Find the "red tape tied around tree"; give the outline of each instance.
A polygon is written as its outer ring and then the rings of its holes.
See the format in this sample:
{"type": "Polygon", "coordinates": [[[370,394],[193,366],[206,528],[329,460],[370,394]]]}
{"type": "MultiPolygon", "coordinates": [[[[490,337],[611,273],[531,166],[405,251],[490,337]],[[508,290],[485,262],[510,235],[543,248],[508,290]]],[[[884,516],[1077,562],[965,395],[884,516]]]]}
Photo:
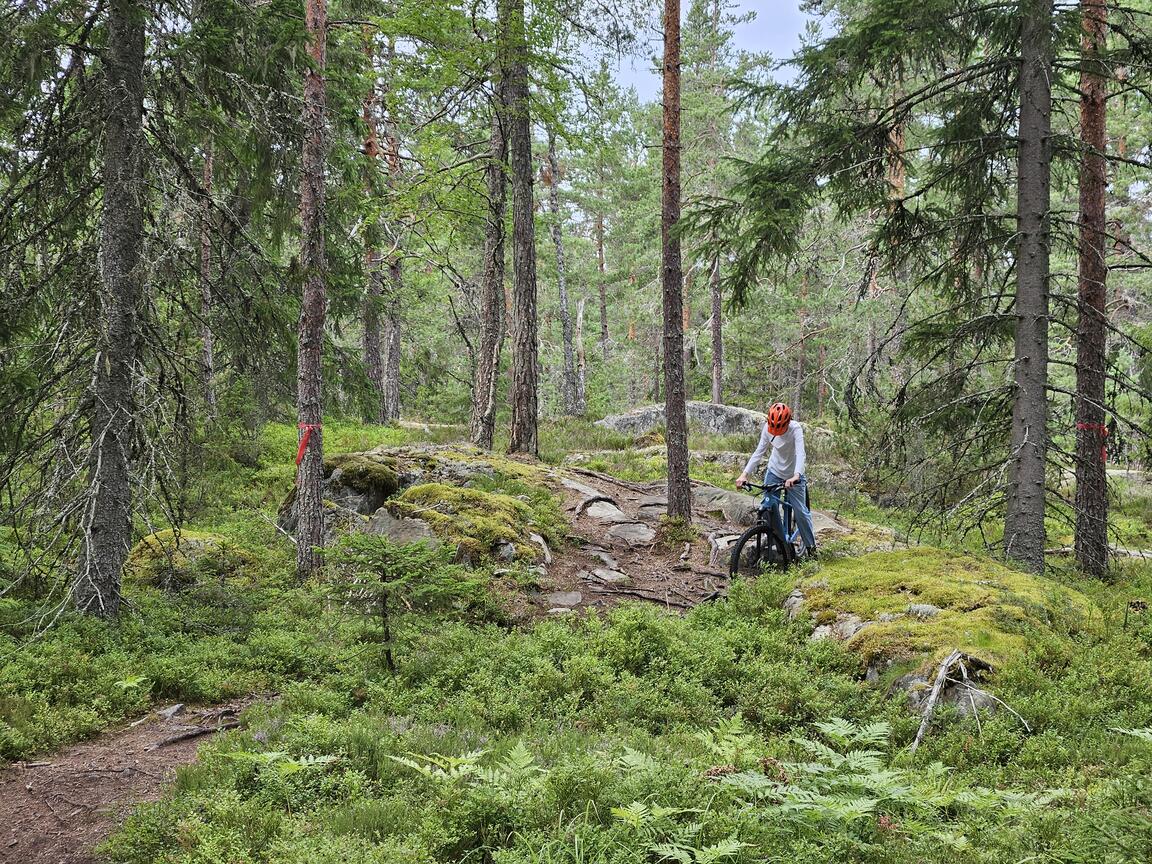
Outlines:
{"type": "Polygon", "coordinates": [[[1107,462],[1106,440],[1109,434],[1109,431],[1106,425],[1098,423],[1078,423],[1076,425],[1076,430],[1098,431],[1101,435],[1101,460],[1103,464],[1107,462]]]}
{"type": "Polygon", "coordinates": [[[318,423],[313,424],[309,423],[298,423],[298,429],[305,431],[301,438],[295,460],[296,465],[299,466],[304,457],[312,432],[320,429],[322,424],[318,423]]]}

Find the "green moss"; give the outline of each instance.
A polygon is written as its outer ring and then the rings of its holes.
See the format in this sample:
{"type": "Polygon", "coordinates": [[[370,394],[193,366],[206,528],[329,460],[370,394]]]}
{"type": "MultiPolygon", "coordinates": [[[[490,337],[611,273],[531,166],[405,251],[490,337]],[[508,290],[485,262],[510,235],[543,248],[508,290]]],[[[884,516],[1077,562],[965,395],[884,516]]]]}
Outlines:
{"type": "Polygon", "coordinates": [[[530,540],[530,534],[539,532],[532,507],[526,502],[506,494],[440,483],[428,483],[408,488],[387,506],[395,515],[423,519],[446,542],[456,546],[464,556],[474,559],[484,559],[493,557],[493,546],[501,542],[511,543],[516,547],[517,559],[535,559],[541,552],[540,547],[530,540]]]}
{"type": "Polygon", "coordinates": [[[929,547],[916,547],[834,561],[801,583],[808,610],[817,621],[827,621],[830,613],[852,614],[870,623],[847,642],[867,664],[877,660],[920,661],[926,666],[956,648],[997,668],[1021,658],[1033,644],[1052,639],[1060,640],[1099,621],[1099,612],[1085,595],[1047,580],[1012,569],[990,560],[929,547]],[[908,614],[910,604],[930,604],[941,611],[924,619],[908,614]]]}
{"type": "Polygon", "coordinates": [[[342,472],[342,482],[358,492],[379,494],[384,497],[390,497],[400,489],[400,481],[396,470],[397,464],[395,458],[371,453],[345,453],[330,456],[324,460],[324,471],[326,476],[338,469],[342,472]]]}
{"type": "Polygon", "coordinates": [[[206,577],[223,578],[234,574],[251,561],[251,556],[220,535],[207,532],[183,530],[178,533],[168,529],[145,536],[131,551],[126,566],[126,575],[143,584],[172,589],[186,588],[206,577]]]}

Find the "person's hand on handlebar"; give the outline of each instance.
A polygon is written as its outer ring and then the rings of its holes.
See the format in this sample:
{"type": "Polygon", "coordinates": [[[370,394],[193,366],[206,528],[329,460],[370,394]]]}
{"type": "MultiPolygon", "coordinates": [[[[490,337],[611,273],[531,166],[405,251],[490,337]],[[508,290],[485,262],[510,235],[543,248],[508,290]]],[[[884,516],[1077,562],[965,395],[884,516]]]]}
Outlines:
{"type": "Polygon", "coordinates": [[[784,484],[785,489],[790,489],[798,482],[800,478],[800,474],[794,474],[793,476],[785,480],[783,486],[784,484]]]}
{"type": "Polygon", "coordinates": [[[735,488],[739,490],[744,488],[745,484],[747,483],[747,479],[746,475],[742,473],[735,481],[735,488]]]}

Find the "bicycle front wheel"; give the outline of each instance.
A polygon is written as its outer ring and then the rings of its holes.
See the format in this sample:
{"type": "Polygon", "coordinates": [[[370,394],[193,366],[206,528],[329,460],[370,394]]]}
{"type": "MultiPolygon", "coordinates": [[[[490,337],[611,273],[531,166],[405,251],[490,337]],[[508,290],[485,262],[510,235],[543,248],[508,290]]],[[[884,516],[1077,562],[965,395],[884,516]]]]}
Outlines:
{"type": "Polygon", "coordinates": [[[791,564],[794,556],[790,545],[768,524],[758,523],[745,531],[734,545],[730,561],[730,575],[756,576],[766,567],[785,569],[791,564]]]}

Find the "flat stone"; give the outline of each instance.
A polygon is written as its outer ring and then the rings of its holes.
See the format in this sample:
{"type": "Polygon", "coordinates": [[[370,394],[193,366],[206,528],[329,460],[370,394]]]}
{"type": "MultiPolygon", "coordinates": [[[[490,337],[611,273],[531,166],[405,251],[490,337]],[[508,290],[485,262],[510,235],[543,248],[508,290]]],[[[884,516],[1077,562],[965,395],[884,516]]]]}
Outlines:
{"type": "Polygon", "coordinates": [[[588,485],[565,476],[561,476],[560,481],[562,485],[571,490],[579,492],[587,497],[600,496],[604,494],[600,491],[588,485]]]}
{"type": "Polygon", "coordinates": [[[787,612],[789,620],[793,620],[799,615],[804,603],[805,597],[804,593],[799,589],[794,589],[783,603],[783,609],[787,612]]]}
{"type": "Polygon", "coordinates": [[[625,585],[630,583],[630,577],[626,574],[618,570],[612,569],[597,568],[587,575],[590,580],[609,585],[625,585]]]}
{"type": "Polygon", "coordinates": [[[577,591],[562,591],[558,592],[553,592],[543,595],[544,602],[553,607],[573,607],[578,605],[583,599],[582,593],[577,591]]]}
{"type": "Polygon", "coordinates": [[[183,703],[177,703],[157,711],[156,714],[166,720],[169,720],[178,714],[183,713],[185,706],[183,703]]]}
{"type": "Polygon", "coordinates": [[[924,603],[922,604],[910,604],[908,608],[908,613],[919,618],[924,619],[930,618],[939,614],[941,609],[931,604],[924,603]]]}
{"type": "Polygon", "coordinates": [[[814,532],[818,537],[825,534],[847,535],[852,533],[852,529],[840,522],[830,514],[824,511],[812,510],[814,532]]]}
{"type": "Polygon", "coordinates": [[[434,533],[428,523],[420,519],[394,516],[385,508],[381,508],[373,514],[365,529],[367,533],[381,535],[398,544],[422,543],[430,548],[438,548],[441,541],[434,533]]]}
{"type": "Polygon", "coordinates": [[[606,501],[596,501],[585,510],[585,515],[597,521],[612,524],[625,523],[635,521],[616,506],[606,501]]]}
{"type": "Polygon", "coordinates": [[[648,544],[654,542],[657,533],[649,526],[636,522],[626,522],[614,525],[606,532],[605,538],[611,541],[623,543],[628,546],[648,544]]]}
{"type": "Polygon", "coordinates": [[[517,551],[515,545],[507,541],[497,541],[494,545],[494,551],[498,559],[505,561],[510,561],[515,559],[517,555],[517,551]]]}
{"type": "Polygon", "coordinates": [[[597,548],[593,550],[586,547],[586,551],[589,551],[593,557],[597,558],[605,567],[611,570],[619,570],[620,566],[618,562],[610,553],[605,550],[597,548]]]}
{"type": "Polygon", "coordinates": [[[555,607],[548,610],[548,614],[551,616],[561,616],[573,614],[575,610],[568,607],[555,607]]]}

